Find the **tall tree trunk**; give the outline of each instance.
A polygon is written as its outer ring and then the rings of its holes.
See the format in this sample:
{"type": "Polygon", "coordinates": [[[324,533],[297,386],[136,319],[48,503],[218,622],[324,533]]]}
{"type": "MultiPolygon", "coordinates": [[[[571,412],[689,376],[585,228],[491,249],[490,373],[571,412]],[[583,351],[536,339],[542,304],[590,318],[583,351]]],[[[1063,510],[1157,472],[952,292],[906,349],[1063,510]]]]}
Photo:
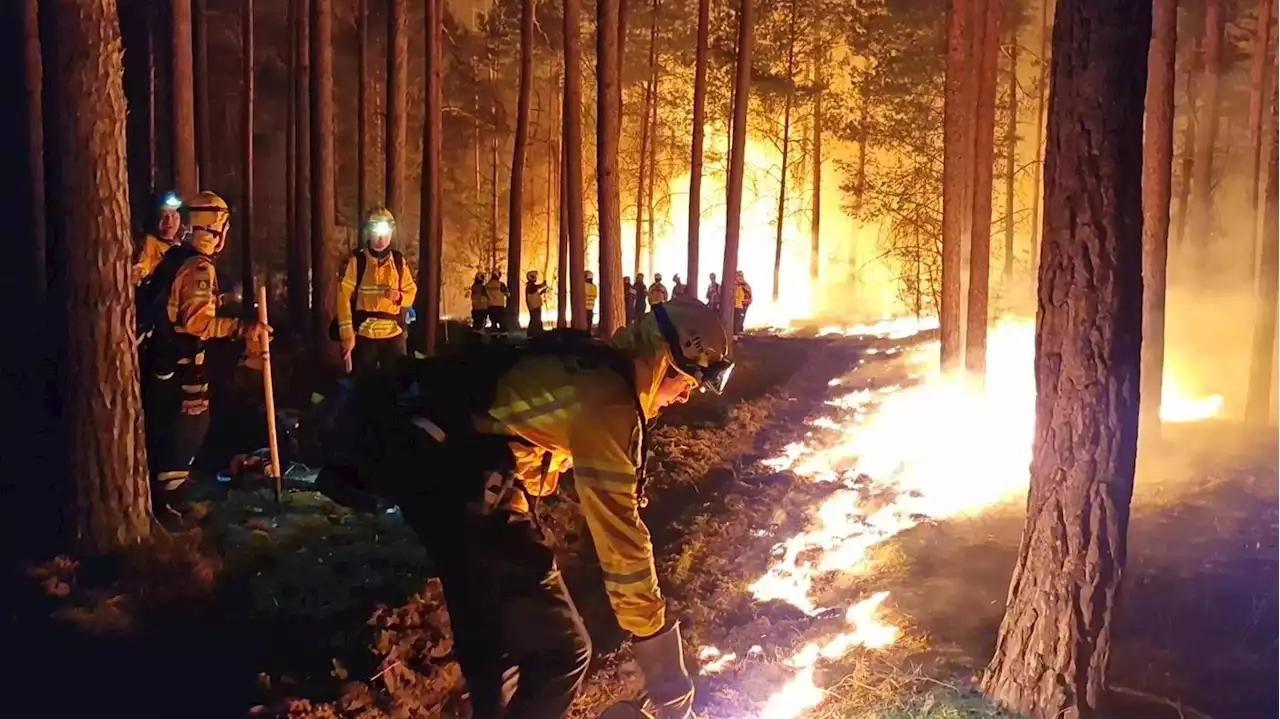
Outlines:
{"type": "Polygon", "coordinates": [[[135,312],[130,270],[131,253],[121,37],[115,0],[88,3],[59,0],[41,3],[41,12],[51,14],[45,39],[52,91],[45,106],[51,116],[49,143],[58,164],[51,169],[52,235],[59,249],[61,289],[65,296],[65,372],[61,386],[61,410],[66,429],[68,476],[75,486],[68,513],[78,548],[86,553],[100,554],[137,544],[149,538],[150,526],[147,466],[141,416],[138,359],[133,349],[135,312]]]}
{"type": "Polygon", "coordinates": [[[1210,275],[1219,266],[1215,253],[1211,252],[1209,237],[1212,223],[1213,163],[1217,133],[1221,78],[1223,71],[1223,51],[1224,17],[1223,0],[1206,0],[1205,17],[1203,90],[1204,94],[1197,125],[1194,163],[1192,169],[1190,222],[1191,240],[1196,248],[1197,266],[1210,275]]]}
{"type": "Polygon", "coordinates": [[[1277,165],[1277,99],[1276,76],[1271,74],[1271,120],[1265,134],[1267,139],[1265,151],[1269,169],[1266,180],[1264,225],[1261,239],[1257,303],[1246,407],[1246,421],[1255,426],[1265,426],[1269,422],[1272,404],[1276,395],[1273,376],[1277,330],[1277,306],[1280,287],[1280,195],[1279,169],[1277,165]]]}
{"type": "Polygon", "coordinates": [[[242,11],[242,60],[243,82],[242,115],[242,179],[241,221],[243,228],[239,234],[242,245],[242,299],[246,312],[255,305],[253,238],[255,225],[254,204],[254,155],[253,150],[255,87],[254,20],[254,0],[243,0],[242,11]]]}
{"type": "Polygon", "coordinates": [[[288,0],[286,11],[288,39],[284,62],[288,82],[286,102],[285,147],[285,265],[286,317],[290,327],[297,327],[302,315],[294,312],[306,312],[294,306],[301,299],[296,297],[294,288],[297,278],[294,267],[298,229],[297,218],[297,75],[297,59],[296,0],[288,0]]]}
{"type": "Polygon", "coordinates": [[[965,338],[965,365],[968,381],[977,388],[985,384],[989,294],[994,160],[995,103],[997,78],[997,63],[1002,0],[983,0],[982,5],[983,15],[975,16],[983,25],[981,32],[975,33],[974,58],[977,76],[976,121],[972,162],[973,182],[971,226],[971,251],[965,338]]]}
{"type": "Polygon", "coordinates": [[[1125,563],[1138,427],[1142,308],[1142,113],[1152,6],[1127,0],[1059,0],[1056,16],[1046,171],[1045,261],[1040,264],[1036,349],[1036,422],[1025,528],[994,655],[981,683],[988,696],[1005,709],[1033,717],[1096,716],[1105,686],[1115,608],[1125,563]]]}
{"type": "Polygon", "coordinates": [[[192,0],[171,0],[172,43],[171,64],[173,171],[177,192],[184,198],[192,197],[199,191],[196,160],[193,73],[192,26],[192,0]]]}
{"type": "MultiPolygon", "coordinates": [[[[558,226],[557,261],[557,328],[568,327],[569,279],[571,271],[569,267],[569,229],[567,183],[567,144],[560,142],[560,165],[558,195],[559,221],[558,226]]],[[[564,123],[562,119],[562,136],[564,133],[564,123]]]]}
{"type": "Polygon", "coordinates": [[[1260,0],[1253,41],[1249,119],[1249,136],[1250,178],[1246,197],[1251,216],[1250,229],[1251,239],[1250,244],[1255,258],[1259,257],[1260,224],[1263,220],[1259,198],[1260,185],[1262,181],[1262,136],[1264,95],[1268,76],[1268,51],[1273,0],[1260,0]]]}
{"type": "Polygon", "coordinates": [[[386,174],[385,202],[387,207],[398,220],[404,209],[405,185],[405,161],[407,153],[407,113],[409,36],[408,25],[408,0],[389,0],[387,55],[387,121],[385,154],[386,174]]]}
{"type": "Polygon", "coordinates": [[[1186,99],[1185,123],[1179,171],[1180,183],[1173,216],[1173,239],[1175,248],[1184,248],[1189,224],[1188,220],[1195,154],[1195,141],[1197,125],[1197,87],[1196,82],[1202,63],[1197,40],[1193,40],[1192,59],[1186,75],[1186,86],[1184,95],[1186,99]]]}
{"type": "Polygon", "coordinates": [[[338,362],[337,345],[329,340],[328,327],[335,314],[335,282],[329,266],[335,243],[335,192],[332,15],[332,0],[311,0],[311,154],[312,158],[311,197],[311,305],[313,347],[332,365],[338,362]]]}
{"type": "Polygon", "coordinates": [[[1009,71],[1007,92],[1009,113],[1005,136],[1005,152],[1006,158],[1005,181],[1004,253],[1003,282],[1007,284],[1012,279],[1014,246],[1015,180],[1017,154],[1018,92],[1018,54],[1019,46],[1016,27],[1011,27],[1010,32],[1009,71]]]}
{"type": "Polygon", "coordinates": [[[523,232],[522,223],[524,211],[523,202],[523,180],[529,131],[529,124],[533,82],[533,0],[522,0],[520,39],[520,76],[516,131],[513,147],[508,216],[508,281],[512,292],[507,307],[513,322],[518,322],[523,293],[518,290],[523,283],[522,260],[523,232]]]}
{"type": "Polygon", "coordinates": [[[642,273],[643,228],[645,203],[646,179],[650,138],[650,121],[651,105],[654,101],[654,77],[656,73],[656,12],[651,27],[648,60],[648,79],[644,89],[641,129],[641,137],[636,195],[635,239],[635,252],[633,264],[633,277],[642,273]]]}
{"type": "Polygon", "coordinates": [[[1038,271],[1040,252],[1040,237],[1042,221],[1040,210],[1043,191],[1041,182],[1045,149],[1044,140],[1046,101],[1049,80],[1051,27],[1049,8],[1052,0],[1040,0],[1041,18],[1040,34],[1041,48],[1039,60],[1039,75],[1037,85],[1035,138],[1034,142],[1033,187],[1031,214],[1031,271],[1030,276],[1034,278],[1038,271]]]}
{"type": "Polygon", "coordinates": [[[38,11],[39,0],[23,0],[22,15],[24,43],[24,79],[26,158],[25,174],[30,180],[26,183],[29,205],[27,222],[18,224],[21,232],[30,238],[30,254],[23,264],[29,268],[32,295],[28,298],[42,317],[47,299],[48,271],[44,155],[44,138],[42,85],[44,78],[39,32],[38,11]]]}
{"type": "MultiPolygon", "coordinates": [[[[621,280],[620,211],[618,154],[620,97],[618,86],[620,81],[619,20],[619,0],[597,0],[597,167],[599,231],[600,334],[609,338],[623,323],[624,313],[621,280]]],[[[578,326],[576,298],[574,324],[578,326]]]]}
{"type": "Polygon", "coordinates": [[[443,0],[426,0],[426,93],[424,119],[424,156],[420,208],[419,272],[419,291],[418,308],[423,323],[423,352],[430,357],[437,352],[437,337],[441,314],[442,252],[443,242],[442,231],[441,168],[440,164],[442,144],[443,0]]]}
{"type": "MultiPolygon", "coordinates": [[[[650,128],[649,133],[651,138],[649,147],[646,195],[647,199],[648,247],[648,263],[651,273],[656,273],[656,203],[655,186],[657,170],[658,112],[658,65],[656,65],[652,76],[653,92],[653,98],[649,120],[650,128]]],[[[655,2],[655,13],[658,8],[655,2]]]]}
{"type": "MultiPolygon", "coordinates": [[[[571,314],[572,327],[586,329],[585,276],[586,264],[584,226],[582,161],[582,98],[581,41],[581,0],[563,0],[563,50],[565,71],[563,144],[565,164],[563,186],[565,221],[563,233],[567,234],[571,314]]],[[[609,307],[611,312],[620,313],[622,298],[619,278],[606,277],[602,273],[599,279],[601,292],[600,302],[602,326],[604,307],[609,307]]],[[[616,314],[610,327],[617,327],[622,315],[616,314]]],[[[620,274],[621,261],[619,256],[617,266],[620,274]]]]}
{"type": "Polygon", "coordinates": [[[210,18],[207,7],[208,0],[195,0],[193,24],[194,30],[194,68],[195,118],[197,162],[197,181],[201,184],[209,177],[213,151],[209,118],[210,111],[208,49],[209,44],[208,31],[210,18]]]}
{"type": "Polygon", "coordinates": [[[822,103],[825,79],[822,71],[826,58],[824,52],[815,63],[815,88],[813,114],[812,204],[812,211],[810,233],[811,246],[810,271],[811,288],[816,289],[820,273],[820,241],[822,158],[822,118],[823,108],[822,103]]]}
{"type": "Polygon", "coordinates": [[[1158,439],[1161,431],[1159,413],[1162,400],[1170,209],[1173,151],[1173,134],[1178,0],[1155,0],[1153,7],[1153,26],[1149,52],[1143,159],[1143,301],[1141,397],[1141,436],[1158,439]]]}
{"type": "Polygon", "coordinates": [[[773,269],[772,300],[775,305],[779,302],[783,236],[787,196],[788,192],[787,181],[792,108],[794,103],[795,47],[796,39],[796,1],[792,0],[789,4],[789,27],[787,57],[787,80],[788,84],[784,108],[783,132],[781,154],[780,183],[776,224],[775,252],[773,269]]]}
{"type": "Polygon", "coordinates": [[[294,141],[294,234],[290,236],[288,248],[288,283],[290,319],[299,337],[309,337],[311,252],[310,172],[310,95],[310,31],[308,7],[309,0],[291,0],[290,4],[294,19],[294,141]]]}
{"type": "Polygon", "coordinates": [[[360,242],[360,225],[367,210],[368,164],[368,138],[367,121],[369,96],[368,87],[369,82],[368,77],[369,13],[368,0],[359,0],[357,10],[357,118],[356,127],[357,141],[356,145],[357,157],[357,204],[356,208],[357,230],[351,239],[358,248],[360,242]]]}
{"type": "Polygon", "coordinates": [[[705,112],[707,85],[707,66],[708,60],[710,0],[699,0],[693,97],[693,113],[688,225],[687,280],[689,296],[697,298],[700,268],[700,244],[701,188],[703,169],[703,150],[705,131],[705,112]]]}
{"type": "Polygon", "coordinates": [[[726,235],[722,270],[721,317],[726,329],[732,334],[733,324],[735,282],[739,253],[748,110],[750,98],[751,53],[754,30],[753,0],[739,0],[737,47],[729,164],[726,193],[726,235]]]}
{"type": "Polygon", "coordinates": [[[972,51],[970,37],[974,31],[974,7],[981,7],[981,0],[949,0],[944,111],[944,143],[940,313],[940,367],[945,375],[962,369],[964,361],[964,337],[962,279],[964,246],[969,240],[971,211],[973,98],[975,93],[971,68],[972,51]]]}
{"type": "MultiPolygon", "coordinates": [[[[552,232],[553,218],[559,218],[559,190],[560,186],[559,175],[562,168],[562,155],[561,144],[562,130],[557,126],[563,123],[563,117],[556,117],[555,113],[562,112],[563,104],[560,98],[559,88],[561,82],[557,72],[549,73],[552,100],[547,116],[556,119],[548,121],[546,139],[547,154],[546,158],[547,170],[547,179],[545,203],[546,217],[545,240],[542,272],[544,281],[549,282],[550,262],[553,238],[559,235],[552,232]],[[553,199],[556,203],[553,209],[553,199]]],[[[557,272],[562,269],[557,265],[557,272]]]]}
{"type": "MultiPolygon", "coordinates": [[[[491,131],[489,146],[490,152],[490,237],[491,255],[494,260],[494,269],[498,268],[497,260],[498,254],[499,194],[498,176],[499,156],[498,124],[499,116],[499,101],[496,89],[496,66],[497,60],[492,49],[487,48],[488,58],[489,85],[492,94],[490,107],[491,131]]],[[[508,284],[517,279],[508,277],[508,284]]]]}

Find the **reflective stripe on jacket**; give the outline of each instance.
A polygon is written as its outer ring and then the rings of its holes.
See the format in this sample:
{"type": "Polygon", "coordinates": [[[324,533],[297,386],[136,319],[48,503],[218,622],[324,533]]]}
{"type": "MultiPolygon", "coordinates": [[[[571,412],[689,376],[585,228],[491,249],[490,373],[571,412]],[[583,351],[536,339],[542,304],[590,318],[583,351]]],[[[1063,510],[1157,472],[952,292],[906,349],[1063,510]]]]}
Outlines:
{"type": "Polygon", "coordinates": [[[176,273],[170,291],[166,309],[169,320],[176,333],[189,335],[201,341],[232,336],[240,325],[237,319],[217,316],[219,294],[215,267],[212,258],[202,254],[196,254],[186,260],[176,273]]]}
{"type": "Polygon", "coordinates": [[[504,308],[507,303],[507,288],[505,284],[498,280],[490,280],[485,285],[485,289],[488,300],[488,308],[504,308]]]}
{"type": "Polygon", "coordinates": [[[586,309],[591,310],[596,303],[598,296],[598,288],[593,282],[587,282],[585,285],[584,293],[586,309]]]}
{"type": "Polygon", "coordinates": [[[337,300],[337,319],[340,336],[346,338],[354,334],[371,339],[380,339],[398,336],[404,331],[397,320],[375,317],[365,318],[359,327],[353,327],[352,296],[355,295],[355,311],[360,312],[375,312],[398,316],[406,308],[411,306],[416,296],[417,287],[408,263],[404,262],[398,277],[396,264],[391,252],[380,258],[375,257],[368,249],[363,249],[365,256],[364,277],[356,278],[357,264],[354,257],[349,258],[344,269],[337,300]],[[398,289],[402,295],[399,302],[393,302],[384,295],[387,289],[398,289]]]}
{"type": "Polygon", "coordinates": [[[650,305],[662,304],[668,300],[668,292],[664,284],[656,282],[649,287],[648,293],[648,297],[650,305]]]}

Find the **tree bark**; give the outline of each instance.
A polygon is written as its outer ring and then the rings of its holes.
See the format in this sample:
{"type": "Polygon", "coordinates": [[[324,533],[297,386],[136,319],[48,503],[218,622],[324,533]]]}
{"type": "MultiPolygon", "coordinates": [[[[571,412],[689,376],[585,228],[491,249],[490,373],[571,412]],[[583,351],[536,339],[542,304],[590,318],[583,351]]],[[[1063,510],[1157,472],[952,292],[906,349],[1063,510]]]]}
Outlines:
{"type": "Polygon", "coordinates": [[[389,0],[387,56],[387,121],[385,159],[386,164],[385,197],[387,207],[398,219],[404,209],[403,200],[405,193],[405,162],[407,142],[408,48],[409,39],[408,24],[408,0],[389,0]]]}
{"type": "MultiPolygon", "coordinates": [[[[647,199],[648,247],[648,265],[652,273],[657,274],[656,261],[656,203],[655,186],[657,170],[658,112],[658,87],[659,77],[658,70],[660,63],[655,65],[652,76],[653,92],[653,100],[651,104],[649,122],[650,126],[649,133],[651,138],[649,147],[646,195],[647,199]]],[[[658,8],[657,0],[655,0],[655,14],[658,8]]]]}
{"type": "Polygon", "coordinates": [[[999,36],[1003,0],[982,0],[982,16],[974,15],[984,24],[981,32],[975,34],[976,108],[976,120],[972,161],[973,180],[971,226],[972,239],[965,333],[965,367],[968,380],[975,388],[985,385],[990,270],[994,152],[995,106],[999,36]]]}
{"type": "Polygon", "coordinates": [[[242,296],[246,313],[253,305],[256,297],[254,268],[253,237],[255,225],[254,202],[254,154],[253,150],[255,86],[254,19],[254,0],[243,0],[242,11],[242,68],[243,72],[242,123],[242,177],[241,224],[243,228],[240,233],[242,268],[242,296]]]}
{"type": "Polygon", "coordinates": [[[298,228],[297,217],[297,57],[296,0],[288,0],[286,14],[288,38],[284,62],[288,84],[286,102],[285,145],[285,288],[286,319],[291,327],[299,327],[306,310],[295,305],[301,301],[295,290],[298,275],[294,274],[296,261],[298,228]]]}
{"type": "Polygon", "coordinates": [[[368,26],[369,14],[368,0],[359,0],[357,8],[357,126],[356,130],[357,138],[356,148],[357,156],[357,204],[356,208],[357,230],[354,234],[352,241],[358,247],[360,243],[360,225],[367,210],[368,164],[368,138],[367,121],[369,96],[368,87],[368,58],[369,30],[368,26]]]}
{"type": "MultiPolygon", "coordinates": [[[[441,158],[442,142],[443,0],[426,0],[426,93],[424,119],[424,156],[420,206],[419,287],[418,309],[423,323],[423,352],[430,357],[437,352],[437,335],[441,317],[442,249],[441,158]]],[[[518,224],[514,231],[519,232],[518,224]]]]}
{"type": "Polygon", "coordinates": [[[1019,46],[1016,27],[1010,29],[1010,41],[1008,86],[1007,90],[1009,113],[1009,118],[1006,126],[1005,143],[1006,164],[1005,171],[1004,263],[1002,276],[1004,284],[1008,284],[1012,277],[1014,263],[1015,199],[1015,178],[1017,154],[1018,90],[1018,56],[1019,46]]]}
{"type": "Polygon", "coordinates": [[[1035,277],[1038,271],[1040,252],[1040,237],[1042,221],[1040,210],[1043,191],[1041,183],[1044,153],[1044,140],[1046,101],[1049,80],[1050,38],[1050,19],[1049,8],[1051,0],[1040,0],[1041,18],[1040,38],[1041,42],[1041,51],[1039,59],[1039,77],[1037,85],[1035,141],[1033,146],[1036,160],[1033,164],[1033,189],[1031,213],[1031,277],[1035,277]]]}
{"type": "Polygon", "coordinates": [[[1211,274],[1218,265],[1210,247],[1209,235],[1212,223],[1212,199],[1213,165],[1218,124],[1218,117],[1223,61],[1223,37],[1225,24],[1222,0],[1206,0],[1205,18],[1203,90],[1204,94],[1197,129],[1194,164],[1192,170],[1190,222],[1191,239],[1196,249],[1197,265],[1205,274],[1211,274]]]}
{"type": "Polygon", "coordinates": [[[739,0],[737,47],[729,164],[727,188],[726,233],[722,273],[721,319],[728,332],[732,335],[735,285],[739,251],[748,110],[750,99],[751,54],[754,25],[753,0],[739,0]]]}
{"type": "Polygon", "coordinates": [[[780,184],[776,224],[775,251],[772,282],[772,300],[775,305],[779,302],[780,292],[782,249],[787,193],[787,182],[791,117],[794,101],[795,51],[796,35],[796,4],[794,0],[789,3],[789,27],[787,57],[787,91],[784,106],[783,132],[781,153],[780,184]]]}
{"type": "Polygon", "coordinates": [[[176,189],[181,197],[188,198],[199,192],[196,160],[193,73],[192,24],[192,0],[171,0],[172,42],[171,68],[172,78],[172,117],[173,173],[176,189]]]}
{"type": "Polygon", "coordinates": [[[150,530],[148,474],[142,425],[138,360],[133,350],[135,313],[130,267],[129,193],[126,160],[126,106],[123,88],[123,54],[116,0],[88,3],[62,0],[41,3],[41,12],[50,12],[48,57],[53,91],[45,106],[53,118],[49,143],[58,164],[52,172],[52,235],[59,246],[66,303],[65,372],[61,385],[61,410],[66,429],[68,470],[75,489],[68,512],[79,550],[100,555],[148,540],[150,530]]]}
{"type": "Polygon", "coordinates": [[[643,98],[641,130],[641,137],[636,195],[635,240],[633,267],[633,277],[641,274],[642,270],[641,260],[643,248],[643,229],[648,162],[648,157],[651,125],[649,121],[654,92],[654,76],[656,72],[656,13],[651,25],[648,61],[648,79],[646,83],[643,98]]]}
{"type": "Polygon", "coordinates": [[[309,337],[309,328],[310,306],[311,239],[310,184],[311,180],[310,163],[310,28],[308,16],[308,0],[290,0],[290,6],[293,13],[294,43],[294,125],[293,151],[294,156],[294,233],[290,236],[288,246],[288,283],[290,319],[299,337],[309,337]]]}
{"type": "Polygon", "coordinates": [[[313,348],[335,367],[338,362],[337,344],[329,340],[328,327],[336,311],[334,305],[336,283],[329,266],[335,243],[334,190],[335,186],[332,21],[332,0],[311,0],[311,140],[311,307],[313,348]]]}
{"type": "Polygon", "coordinates": [[[1126,538],[1137,444],[1142,310],[1142,110],[1152,6],[1123,0],[1060,0],[1057,7],[1046,164],[1045,245],[1040,270],[1036,346],[1036,422],[1026,523],[994,656],[983,677],[983,688],[996,703],[1014,713],[1036,718],[1096,716],[1105,686],[1115,608],[1126,558],[1126,538]]]}
{"type": "Polygon", "coordinates": [[[1250,229],[1251,237],[1250,244],[1255,258],[1260,256],[1260,225],[1263,220],[1259,198],[1260,185],[1262,181],[1262,133],[1265,91],[1268,74],[1268,46],[1270,38],[1271,13],[1273,0],[1260,0],[1253,41],[1249,119],[1249,140],[1250,178],[1246,198],[1251,216],[1250,229]]]}
{"type": "Polygon", "coordinates": [[[1180,183],[1172,222],[1173,226],[1174,246],[1180,248],[1185,247],[1186,237],[1189,225],[1188,220],[1195,154],[1196,121],[1197,109],[1196,80],[1202,64],[1198,45],[1191,50],[1192,60],[1187,71],[1185,95],[1187,108],[1184,113],[1186,117],[1179,174],[1180,183]]]}
{"type": "Polygon", "coordinates": [[[690,297],[700,297],[698,290],[700,267],[700,243],[701,189],[703,169],[703,155],[705,131],[705,115],[710,13],[710,0],[699,0],[697,25],[693,103],[692,136],[688,223],[687,280],[690,297]]]}
{"type": "Polygon", "coordinates": [[[42,87],[44,78],[39,31],[38,10],[39,0],[24,0],[22,11],[24,43],[26,150],[29,202],[28,231],[30,255],[25,263],[30,269],[30,286],[34,295],[29,298],[41,315],[47,302],[48,268],[44,156],[44,121],[42,87]]]}
{"type": "Polygon", "coordinates": [[[1246,408],[1246,422],[1259,428],[1269,424],[1271,409],[1276,393],[1273,381],[1277,327],[1277,306],[1280,283],[1280,169],[1277,165],[1276,117],[1277,107],[1276,75],[1271,75],[1271,122],[1265,133],[1267,139],[1265,152],[1269,169],[1266,180],[1264,225],[1261,239],[1257,303],[1246,408]]]}
{"type": "Polygon", "coordinates": [[[508,217],[508,282],[512,289],[508,307],[512,320],[518,322],[523,293],[517,287],[523,283],[522,261],[523,227],[523,181],[528,140],[533,79],[533,0],[522,0],[520,39],[520,76],[516,131],[513,147],[508,217]]]}
{"type": "Polygon", "coordinates": [[[194,32],[194,69],[195,115],[197,166],[197,181],[200,185],[208,175],[213,151],[209,118],[210,109],[209,88],[208,50],[209,42],[208,37],[209,15],[207,7],[208,0],[195,0],[193,24],[194,32]]]}
{"type": "MultiPolygon", "coordinates": [[[[581,29],[580,24],[581,0],[563,0],[563,48],[565,75],[563,118],[564,176],[563,185],[565,220],[563,233],[567,235],[571,313],[572,327],[579,329],[586,329],[585,277],[586,265],[584,227],[582,163],[582,120],[581,29]]],[[[604,307],[609,306],[611,311],[621,312],[622,297],[618,279],[607,278],[600,276],[601,296],[600,300],[602,324],[604,307]],[[609,294],[603,294],[607,283],[610,288],[609,294]]]]}
{"type": "Polygon", "coordinates": [[[820,230],[821,208],[822,136],[822,101],[825,81],[822,70],[826,60],[824,52],[815,63],[815,89],[813,114],[812,204],[812,212],[810,232],[811,247],[810,268],[811,287],[816,289],[820,273],[820,230]]]}
{"type": "MultiPolygon", "coordinates": [[[[609,337],[622,326],[624,316],[621,277],[620,212],[618,153],[620,96],[618,86],[620,81],[619,20],[619,0],[597,0],[597,172],[599,219],[600,331],[602,336],[609,337]]],[[[574,325],[578,325],[576,299],[574,325]]]]}
{"type": "MultiPolygon", "coordinates": [[[[562,141],[560,145],[560,166],[558,189],[558,203],[559,213],[557,255],[557,327],[562,328],[569,326],[569,279],[571,272],[569,265],[569,228],[567,182],[566,178],[567,154],[567,145],[562,141]]],[[[561,131],[565,135],[563,119],[561,131]]]]}
{"type": "Polygon", "coordinates": [[[962,290],[963,248],[969,239],[971,204],[966,201],[970,198],[972,138],[972,83],[970,38],[974,5],[982,0],[950,0],[948,7],[944,118],[943,205],[942,215],[940,325],[940,368],[945,375],[962,369],[964,363],[962,290]]]}
{"type": "Polygon", "coordinates": [[[1178,0],[1155,0],[1153,7],[1153,26],[1149,54],[1145,109],[1143,172],[1143,299],[1141,413],[1140,436],[1158,439],[1161,431],[1160,418],[1165,342],[1165,322],[1173,147],[1174,99],[1178,0]]]}

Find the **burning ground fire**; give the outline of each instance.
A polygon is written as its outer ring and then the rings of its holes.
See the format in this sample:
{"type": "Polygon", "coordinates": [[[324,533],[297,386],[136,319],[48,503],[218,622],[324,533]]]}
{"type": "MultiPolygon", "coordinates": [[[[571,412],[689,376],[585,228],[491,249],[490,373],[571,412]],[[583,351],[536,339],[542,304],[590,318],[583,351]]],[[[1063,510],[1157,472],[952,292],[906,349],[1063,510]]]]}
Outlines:
{"type": "MultiPolygon", "coordinates": [[[[938,377],[938,342],[867,349],[867,355],[885,354],[902,363],[907,385],[872,386],[858,375],[865,357],[847,374],[829,382],[834,391],[825,412],[809,419],[804,440],[787,445],[780,455],[764,462],[769,469],[789,472],[802,481],[828,483],[835,489],[810,511],[808,528],[775,544],[772,566],[749,587],[756,601],[783,601],[812,617],[840,608],[821,604],[814,588],[818,578],[865,573],[868,552],[880,543],[923,522],[978,512],[1026,491],[1034,424],[1034,324],[1028,320],[998,324],[989,335],[988,378],[985,390],[974,390],[956,379],[938,377]]],[[[846,607],[842,631],[810,639],[782,662],[790,677],[763,703],[760,719],[793,719],[820,705],[827,695],[816,679],[818,663],[839,661],[859,649],[872,650],[893,645],[900,630],[880,616],[889,592],[877,592],[846,607]]],[[[1176,376],[1166,375],[1163,420],[1173,422],[1210,418],[1222,412],[1222,397],[1190,397],[1176,376]]],[[[883,339],[902,339],[922,328],[898,319],[872,327],[823,330],[823,334],[871,335],[883,339]]],[[[739,662],[739,652],[704,646],[700,655],[703,675],[725,672],[739,662]]],[[[748,658],[764,651],[755,645],[742,653],[748,658]]]]}

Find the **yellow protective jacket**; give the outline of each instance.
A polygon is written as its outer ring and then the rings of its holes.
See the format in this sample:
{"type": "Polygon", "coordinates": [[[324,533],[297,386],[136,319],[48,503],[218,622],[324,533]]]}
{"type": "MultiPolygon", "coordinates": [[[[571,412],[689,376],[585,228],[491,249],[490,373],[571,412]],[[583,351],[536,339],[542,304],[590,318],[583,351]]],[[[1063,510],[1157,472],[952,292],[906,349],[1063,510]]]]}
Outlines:
{"type": "MultiPolygon", "coordinates": [[[[573,357],[533,356],[522,359],[500,379],[490,411],[475,420],[479,432],[507,434],[522,439],[509,445],[516,459],[516,478],[530,496],[545,496],[555,492],[562,474],[572,468],[573,479],[603,573],[606,592],[620,627],[639,636],[651,636],[665,625],[665,603],[658,586],[650,534],[639,514],[637,469],[641,461],[642,427],[633,390],[612,368],[579,365],[573,357]],[[550,453],[549,469],[544,479],[542,466],[544,454],[550,453]]],[[[654,395],[670,364],[656,344],[661,338],[639,337],[640,329],[622,329],[610,343],[634,358],[640,403],[647,419],[656,414],[654,395]]]]}
{"type": "Polygon", "coordinates": [[[499,280],[491,279],[485,285],[485,289],[488,300],[488,308],[505,308],[507,301],[507,286],[499,280]]]}
{"type": "Polygon", "coordinates": [[[417,289],[409,263],[404,261],[399,273],[391,251],[381,258],[376,258],[370,250],[364,248],[359,251],[365,254],[364,277],[356,278],[357,264],[354,256],[348,259],[340,284],[337,301],[337,318],[340,337],[345,340],[354,334],[371,339],[384,339],[400,335],[404,331],[397,320],[369,316],[358,327],[353,327],[352,299],[355,295],[355,310],[359,312],[374,312],[397,316],[414,302],[417,289]],[[402,295],[399,302],[394,302],[385,296],[386,289],[398,289],[402,295]]]}
{"type": "Polygon", "coordinates": [[[740,309],[744,309],[750,306],[752,302],[752,293],[750,285],[744,281],[740,281],[735,284],[734,301],[735,308],[740,309]]]}
{"type": "MultiPolygon", "coordinates": [[[[169,320],[177,333],[190,336],[202,343],[206,340],[229,337],[236,334],[240,326],[239,321],[233,318],[217,316],[219,294],[215,267],[212,257],[205,254],[196,254],[185,261],[176,274],[170,291],[166,309],[169,320]]],[[[198,365],[204,360],[199,353],[194,359],[198,365]]]]}
{"type": "Polygon", "coordinates": [[[664,303],[669,300],[667,288],[661,282],[655,282],[648,288],[648,298],[650,306],[664,303]]]}
{"type": "Polygon", "coordinates": [[[598,288],[593,282],[587,282],[585,285],[585,289],[584,293],[586,310],[591,311],[594,307],[598,297],[598,288]]]}
{"type": "Polygon", "coordinates": [[[152,275],[167,251],[174,245],[152,234],[147,234],[143,239],[142,243],[138,250],[136,258],[132,266],[131,278],[136,287],[152,275]]]}
{"type": "Polygon", "coordinates": [[[469,293],[472,311],[488,310],[488,300],[486,290],[484,285],[480,283],[474,283],[470,286],[469,293]]]}

